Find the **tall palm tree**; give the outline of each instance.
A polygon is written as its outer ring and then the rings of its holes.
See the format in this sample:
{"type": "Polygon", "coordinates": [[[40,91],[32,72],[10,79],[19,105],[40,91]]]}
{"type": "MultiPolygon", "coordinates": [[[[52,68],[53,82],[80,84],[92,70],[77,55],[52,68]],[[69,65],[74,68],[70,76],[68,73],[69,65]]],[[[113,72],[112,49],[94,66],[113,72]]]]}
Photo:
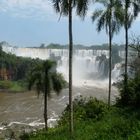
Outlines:
{"type": "Polygon", "coordinates": [[[57,13],[60,13],[60,17],[62,15],[68,16],[68,20],[69,26],[68,25],[69,35],[69,99],[70,115],[70,132],[72,135],[73,131],[73,110],[72,95],[72,62],[73,56],[72,58],[73,54],[72,56],[73,52],[73,43],[72,28],[72,0],[52,0],[53,6],[57,13]]]}
{"type": "Polygon", "coordinates": [[[108,103],[109,107],[110,105],[111,89],[111,79],[112,63],[112,40],[114,33],[118,33],[120,28],[121,27],[123,22],[122,23],[122,18],[121,14],[122,12],[120,8],[121,4],[122,3],[118,0],[97,0],[95,1],[103,5],[105,7],[102,9],[98,10],[98,9],[94,11],[93,16],[92,14],[92,19],[93,23],[97,18],[97,31],[99,32],[103,29],[105,28],[106,30],[107,35],[108,33],[109,39],[109,86],[108,103]]]}
{"type": "Polygon", "coordinates": [[[73,12],[73,8],[76,8],[77,14],[83,17],[84,17],[88,8],[88,3],[89,3],[88,1],[90,0],[52,0],[54,8],[58,14],[59,12],[61,17],[61,15],[68,16],[68,22],[69,26],[68,24],[69,36],[69,99],[70,115],[70,122],[69,120],[70,126],[70,132],[72,137],[74,129],[73,116],[73,104],[72,99],[73,91],[72,89],[73,85],[72,78],[73,72],[72,74],[73,64],[72,66],[73,58],[73,38],[72,27],[73,23],[72,25],[73,12]]]}
{"type": "Polygon", "coordinates": [[[128,68],[128,31],[131,26],[132,23],[134,19],[138,16],[138,12],[140,11],[140,7],[139,3],[140,5],[140,0],[123,0],[124,14],[124,21],[125,37],[125,67],[124,82],[125,94],[127,94],[127,88],[128,70],[127,66],[128,68]],[[128,9],[132,8],[133,6],[133,12],[130,10],[128,9]]]}
{"type": "Polygon", "coordinates": [[[51,91],[55,91],[58,95],[64,86],[65,82],[65,81],[62,75],[57,73],[56,73],[55,69],[56,63],[52,61],[48,60],[47,60],[42,64],[41,64],[34,66],[30,73],[28,78],[29,86],[28,88],[30,89],[35,86],[38,94],[39,96],[40,92],[44,93],[44,117],[45,125],[45,129],[48,130],[48,123],[47,125],[48,115],[47,111],[48,109],[48,96],[50,96],[51,91]]]}

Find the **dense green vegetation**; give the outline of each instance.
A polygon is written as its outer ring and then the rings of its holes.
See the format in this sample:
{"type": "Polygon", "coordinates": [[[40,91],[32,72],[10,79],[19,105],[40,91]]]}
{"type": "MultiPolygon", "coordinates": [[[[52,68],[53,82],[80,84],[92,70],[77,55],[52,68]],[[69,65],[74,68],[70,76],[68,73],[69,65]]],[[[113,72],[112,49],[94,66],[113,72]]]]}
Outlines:
{"type": "Polygon", "coordinates": [[[8,54],[3,51],[1,45],[0,48],[0,89],[13,92],[21,92],[27,90],[27,76],[32,67],[36,65],[36,64],[40,64],[44,61],[38,59],[34,59],[28,58],[18,57],[12,54],[8,54]]]}
{"type": "Polygon", "coordinates": [[[39,63],[42,63],[42,60],[37,59],[33,59],[29,58],[18,57],[12,54],[8,54],[6,53],[2,50],[2,46],[0,46],[0,80],[12,80],[16,81],[18,80],[22,80],[26,79],[26,76],[29,71],[31,68],[33,66],[39,63]]]}
{"type": "Polygon", "coordinates": [[[0,88],[2,91],[11,92],[15,92],[13,93],[18,92],[23,92],[27,90],[27,87],[26,82],[22,81],[13,81],[7,80],[3,80],[1,81],[0,82],[0,88]]]}
{"type": "Polygon", "coordinates": [[[140,76],[136,76],[138,77],[128,79],[127,88],[128,92],[127,90],[127,93],[125,93],[125,90],[123,82],[119,85],[120,92],[121,94],[121,98],[116,101],[118,101],[118,105],[125,106],[131,106],[137,108],[139,108],[140,106],[140,76]]]}
{"type": "MultiPolygon", "coordinates": [[[[111,106],[109,110],[107,107],[107,104],[92,98],[88,99],[78,98],[74,101],[74,116],[75,130],[73,138],[73,140],[111,140],[109,139],[118,140],[136,140],[140,139],[140,121],[139,117],[140,115],[140,111],[139,109],[129,108],[120,108],[115,106],[111,106]]],[[[68,112],[67,108],[66,108],[58,122],[58,126],[49,129],[48,133],[45,132],[47,131],[41,130],[36,133],[37,132],[35,132],[31,134],[26,134],[22,136],[21,135],[22,140],[26,139],[27,140],[68,140],[70,139],[70,135],[68,125],[68,112]]]]}

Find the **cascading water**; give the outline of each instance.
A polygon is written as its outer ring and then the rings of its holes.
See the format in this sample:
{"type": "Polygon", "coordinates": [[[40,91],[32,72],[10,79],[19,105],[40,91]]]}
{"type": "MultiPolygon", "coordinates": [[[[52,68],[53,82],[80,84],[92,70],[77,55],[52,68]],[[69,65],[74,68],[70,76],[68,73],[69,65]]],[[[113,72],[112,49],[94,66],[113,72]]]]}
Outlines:
{"type": "MultiPolygon", "coordinates": [[[[73,80],[74,84],[78,84],[79,82],[79,85],[87,82],[87,80],[98,80],[102,81],[108,78],[108,60],[109,52],[106,50],[96,50],[82,49],[76,50],[74,50],[73,57],[73,80]]],[[[18,56],[36,58],[45,59],[49,59],[49,58],[57,61],[58,66],[57,67],[57,71],[63,74],[66,80],[68,80],[68,50],[66,49],[53,49],[41,48],[37,48],[33,47],[33,48],[14,47],[10,46],[7,44],[6,44],[2,46],[2,47],[5,52],[14,54],[18,56]]],[[[116,64],[116,65],[112,71],[113,75],[113,81],[115,81],[118,77],[120,74],[120,69],[118,68],[118,64],[116,64]]],[[[123,53],[118,53],[121,54],[123,53]]]]}
{"type": "MultiPolygon", "coordinates": [[[[74,82],[73,91],[73,98],[74,98],[80,95],[87,97],[91,96],[100,99],[106,100],[108,95],[108,64],[107,66],[108,60],[108,51],[104,50],[90,50],[83,49],[79,50],[74,50],[73,59],[73,84],[74,82]]],[[[34,130],[34,128],[42,128],[44,124],[43,115],[43,95],[38,100],[35,93],[36,92],[33,91],[29,92],[15,94],[3,93],[0,94],[0,135],[4,133],[5,129],[12,128],[16,134],[17,132],[21,133],[21,130],[34,130]]],[[[29,57],[33,58],[48,59],[56,60],[58,65],[57,66],[57,71],[62,73],[68,81],[68,51],[67,49],[58,49],[36,48],[27,48],[13,47],[6,44],[2,46],[2,47],[5,52],[14,54],[18,56],[29,57]]],[[[68,94],[68,90],[66,87],[59,96],[52,94],[53,98],[48,101],[49,106],[48,111],[49,116],[48,119],[49,126],[52,126],[59,117],[67,104],[69,98],[68,94]]],[[[112,72],[113,80],[117,78],[120,72],[120,64],[116,64],[112,72]]],[[[118,91],[113,86],[112,90],[111,101],[115,101],[116,95],[118,95],[118,91]]]]}

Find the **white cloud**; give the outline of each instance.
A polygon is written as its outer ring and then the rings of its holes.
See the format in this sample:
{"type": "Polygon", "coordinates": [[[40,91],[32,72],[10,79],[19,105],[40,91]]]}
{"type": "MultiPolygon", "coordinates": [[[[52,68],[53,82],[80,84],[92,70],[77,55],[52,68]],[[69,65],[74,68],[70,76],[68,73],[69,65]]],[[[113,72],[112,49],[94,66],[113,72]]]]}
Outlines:
{"type": "MultiPolygon", "coordinates": [[[[42,19],[53,20],[57,21],[59,18],[59,14],[56,14],[54,10],[52,5],[51,0],[0,0],[0,13],[6,13],[15,17],[25,18],[29,18],[42,19]]],[[[95,8],[91,6],[89,9],[89,12],[88,10],[86,18],[91,18],[92,10],[95,8]]],[[[79,20],[79,19],[76,14],[75,9],[73,12],[73,19],[75,20],[79,20]]],[[[66,19],[67,18],[61,17],[61,21],[66,19]]]]}
{"type": "Polygon", "coordinates": [[[24,18],[28,18],[33,17],[41,19],[42,18],[46,18],[53,19],[57,16],[56,15],[52,7],[52,4],[47,0],[0,0],[0,12],[5,12],[12,15],[13,16],[15,16],[24,18]]]}

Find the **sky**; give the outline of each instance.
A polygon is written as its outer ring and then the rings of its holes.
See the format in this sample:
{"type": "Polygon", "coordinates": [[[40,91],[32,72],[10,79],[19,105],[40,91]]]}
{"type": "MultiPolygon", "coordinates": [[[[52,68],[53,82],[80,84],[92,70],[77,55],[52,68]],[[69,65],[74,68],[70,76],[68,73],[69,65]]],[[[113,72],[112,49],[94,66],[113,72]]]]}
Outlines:
{"type": "MultiPolygon", "coordinates": [[[[42,44],[43,43],[47,44],[47,45],[51,43],[68,44],[68,18],[66,17],[61,17],[60,21],[59,19],[59,14],[56,14],[54,9],[53,8],[51,1],[47,0],[0,0],[0,41],[5,41],[12,45],[14,45],[23,47],[30,46],[38,46],[42,44]]],[[[96,28],[96,23],[94,24],[92,23],[91,18],[91,13],[95,10],[96,6],[91,5],[87,14],[86,18],[83,20],[74,14],[73,21],[73,36],[74,44],[82,44],[87,46],[106,43],[108,42],[108,37],[104,31],[97,33],[96,28]]],[[[129,33],[132,34],[140,35],[140,15],[133,24],[131,29],[130,29],[129,33]]],[[[113,41],[114,43],[123,44],[124,42],[124,31],[122,28],[120,32],[116,37],[115,35],[113,41]]]]}

